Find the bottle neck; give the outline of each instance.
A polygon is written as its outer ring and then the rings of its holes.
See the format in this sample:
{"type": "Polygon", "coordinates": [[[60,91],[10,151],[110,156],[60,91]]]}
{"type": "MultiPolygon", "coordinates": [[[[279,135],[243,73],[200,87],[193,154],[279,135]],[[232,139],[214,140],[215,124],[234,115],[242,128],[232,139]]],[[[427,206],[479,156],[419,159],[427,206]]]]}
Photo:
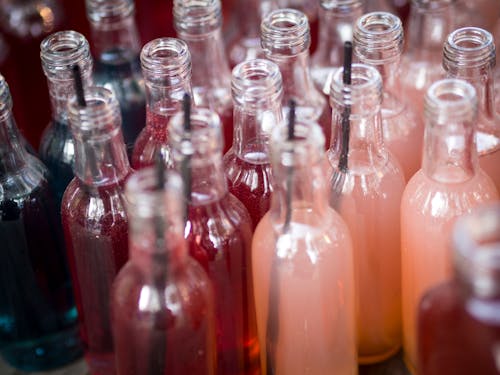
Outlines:
{"type": "Polygon", "coordinates": [[[103,60],[102,56],[111,51],[127,51],[129,55],[139,55],[141,44],[135,21],[132,14],[113,21],[109,23],[102,22],[91,22],[91,29],[92,43],[94,47],[94,52],[98,60],[103,60]]]}
{"type": "Polygon", "coordinates": [[[28,155],[20,141],[20,135],[11,111],[11,109],[3,109],[0,113],[0,178],[3,178],[6,174],[20,169],[26,162],[28,155]]]}
{"type": "MultiPolygon", "coordinates": [[[[47,83],[49,91],[52,113],[52,119],[62,124],[68,124],[68,100],[75,95],[74,84],[74,79],[58,79],[48,78],[47,83]]],[[[92,70],[86,70],[82,75],[83,84],[85,88],[92,86],[93,79],[92,78],[92,70]]]]}

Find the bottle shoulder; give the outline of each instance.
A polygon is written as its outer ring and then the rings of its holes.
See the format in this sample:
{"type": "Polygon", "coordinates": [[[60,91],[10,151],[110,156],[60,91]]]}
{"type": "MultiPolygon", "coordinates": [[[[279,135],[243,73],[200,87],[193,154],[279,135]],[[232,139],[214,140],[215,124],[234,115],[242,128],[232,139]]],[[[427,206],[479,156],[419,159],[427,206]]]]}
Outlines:
{"type": "Polygon", "coordinates": [[[25,161],[21,168],[0,174],[0,200],[7,199],[23,199],[32,194],[32,192],[40,187],[46,186],[50,178],[50,174],[46,166],[36,157],[30,154],[26,153],[25,157],[25,161]]]}

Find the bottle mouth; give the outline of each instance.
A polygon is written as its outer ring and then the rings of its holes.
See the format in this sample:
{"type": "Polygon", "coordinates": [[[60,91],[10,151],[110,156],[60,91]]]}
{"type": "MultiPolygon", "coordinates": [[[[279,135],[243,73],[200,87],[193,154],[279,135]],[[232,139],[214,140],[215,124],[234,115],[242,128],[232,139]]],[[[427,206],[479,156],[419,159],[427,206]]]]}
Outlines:
{"type": "Polygon", "coordinates": [[[108,24],[121,21],[125,18],[133,15],[135,11],[135,5],[133,0],[86,0],[86,8],[88,19],[93,24],[108,24]]]}
{"type": "Polygon", "coordinates": [[[174,25],[177,31],[178,32],[190,35],[202,35],[220,28],[222,24],[222,12],[220,0],[174,0],[173,10],[174,20],[174,25]]]}
{"type": "Polygon", "coordinates": [[[494,41],[492,34],[485,30],[475,27],[464,27],[456,30],[449,34],[443,48],[443,66],[445,70],[461,68],[471,68],[494,67],[496,63],[496,51],[494,41]]]}
{"type": "Polygon", "coordinates": [[[41,49],[40,57],[41,55],[42,66],[47,77],[59,76],[63,79],[71,79],[72,75],[72,66],[78,64],[82,71],[92,71],[92,58],[90,52],[89,43],[83,35],[74,31],[62,31],[51,34],[43,40],[40,47],[41,49]]]}
{"type": "Polygon", "coordinates": [[[255,59],[242,62],[235,67],[232,72],[232,95],[233,99],[237,104],[255,106],[271,101],[280,103],[283,94],[282,89],[282,78],[280,70],[276,64],[268,60],[260,59],[255,59]]]}
{"type": "Polygon", "coordinates": [[[8,113],[12,108],[13,104],[9,86],[4,77],[0,74],[0,119],[2,119],[3,120],[8,113]]]}
{"type": "Polygon", "coordinates": [[[328,11],[329,10],[337,10],[341,12],[351,12],[353,8],[357,8],[363,6],[363,1],[361,0],[321,0],[320,3],[321,8],[322,8],[328,11]]]}
{"type": "Polygon", "coordinates": [[[187,44],[182,40],[174,38],[160,38],[149,42],[143,48],[140,56],[142,69],[145,77],[149,80],[164,82],[164,86],[174,86],[182,83],[191,76],[191,56],[187,44]]]}
{"type": "Polygon", "coordinates": [[[444,8],[446,8],[453,4],[456,0],[412,0],[412,6],[414,6],[420,9],[431,11],[434,10],[438,10],[444,8]]]}
{"type": "Polygon", "coordinates": [[[398,17],[390,13],[384,12],[373,12],[361,16],[356,22],[353,33],[353,42],[356,55],[360,57],[364,62],[378,64],[382,63],[388,59],[399,57],[402,52],[404,39],[402,23],[398,17]]]}
{"type": "Polygon", "coordinates": [[[431,120],[433,124],[439,124],[446,126],[452,121],[456,119],[463,120],[468,118],[472,121],[475,117],[477,112],[477,98],[475,89],[472,85],[462,80],[456,79],[445,79],[436,82],[430,86],[425,96],[424,107],[425,117],[431,120]]]}
{"type": "Polygon", "coordinates": [[[279,9],[271,12],[265,17],[261,24],[261,46],[266,54],[271,54],[294,55],[302,52],[308,50],[310,43],[310,31],[307,16],[303,13],[294,9],[279,9]]]}

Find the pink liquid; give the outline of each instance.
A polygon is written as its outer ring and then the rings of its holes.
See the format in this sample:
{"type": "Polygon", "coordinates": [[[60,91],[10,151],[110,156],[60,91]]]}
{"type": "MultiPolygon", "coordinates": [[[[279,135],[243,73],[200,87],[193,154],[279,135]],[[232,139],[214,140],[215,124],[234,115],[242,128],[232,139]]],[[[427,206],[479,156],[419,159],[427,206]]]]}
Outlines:
{"type": "Polygon", "coordinates": [[[259,348],[256,329],[255,312],[253,296],[250,247],[251,243],[251,222],[248,214],[241,203],[232,194],[226,194],[221,200],[197,206],[189,205],[189,221],[187,225],[189,232],[187,237],[190,254],[204,267],[213,283],[215,294],[217,330],[218,374],[259,374],[259,362],[258,358],[259,348]]]}
{"type": "Polygon", "coordinates": [[[269,163],[260,163],[256,159],[256,163],[252,163],[251,158],[260,159],[265,157],[262,155],[246,155],[245,160],[240,158],[231,151],[224,156],[224,167],[228,182],[229,191],[240,200],[247,209],[251,217],[253,225],[252,228],[254,230],[260,220],[269,209],[270,205],[270,199],[272,188],[270,180],[271,172],[271,168],[269,163]]]}
{"type": "Polygon", "coordinates": [[[111,285],[117,273],[127,260],[128,256],[128,224],[122,196],[122,183],[103,186],[90,193],[75,177],[69,185],[64,196],[62,206],[62,219],[75,297],[80,323],[80,329],[85,348],[85,356],[92,375],[115,374],[113,344],[111,332],[109,310],[111,285]]]}
{"type": "Polygon", "coordinates": [[[328,207],[328,212],[320,224],[313,210],[300,208],[300,202],[297,202],[292,214],[291,227],[293,238],[282,234],[282,224],[278,227],[271,219],[271,213],[267,213],[260,222],[255,232],[252,247],[252,260],[258,329],[261,349],[261,365],[264,375],[312,375],[357,374],[355,342],[354,281],[352,271],[352,251],[347,228],[338,215],[328,207]],[[275,241],[280,235],[281,245],[275,241]]]}
{"type": "Polygon", "coordinates": [[[447,174],[450,179],[450,183],[445,184],[437,182],[429,178],[421,171],[417,172],[408,184],[403,195],[401,207],[402,276],[403,308],[403,342],[407,364],[414,370],[417,361],[416,344],[416,317],[418,304],[424,293],[430,288],[450,278],[452,269],[449,248],[450,234],[451,228],[457,217],[469,212],[475,207],[498,199],[498,194],[490,179],[480,170],[473,178],[461,183],[453,183],[452,180],[457,172],[450,168],[447,174]]]}

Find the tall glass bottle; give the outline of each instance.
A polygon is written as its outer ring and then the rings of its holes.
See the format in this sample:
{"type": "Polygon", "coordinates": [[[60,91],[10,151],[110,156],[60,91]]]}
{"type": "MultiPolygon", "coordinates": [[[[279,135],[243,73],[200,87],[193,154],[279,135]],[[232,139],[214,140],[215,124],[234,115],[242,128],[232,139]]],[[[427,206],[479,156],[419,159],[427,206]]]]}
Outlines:
{"type": "Polygon", "coordinates": [[[415,112],[420,114],[424,113],[424,96],[429,86],[438,79],[444,78],[444,72],[441,66],[442,54],[442,47],[448,34],[455,29],[456,18],[454,4],[455,0],[412,0],[408,24],[408,43],[406,51],[402,58],[400,74],[402,87],[402,91],[407,99],[411,104],[415,112]]]}
{"type": "Polygon", "coordinates": [[[283,106],[287,112],[290,99],[296,100],[296,115],[299,120],[318,122],[321,127],[326,139],[330,140],[331,128],[331,111],[323,95],[314,86],[309,67],[309,56],[310,36],[309,25],[306,14],[292,9],[281,9],[271,12],[261,23],[261,41],[265,56],[278,65],[281,71],[283,82],[283,106]]]}
{"type": "Polygon", "coordinates": [[[449,35],[444,45],[443,52],[443,65],[449,78],[454,78],[466,80],[475,87],[478,100],[478,120],[476,134],[476,139],[479,157],[479,163],[482,169],[491,177],[497,188],[500,192],[500,116],[495,109],[495,89],[494,70],[496,58],[496,51],[493,36],[487,31],[479,28],[467,27],[456,30],[449,35]]]}
{"type": "Polygon", "coordinates": [[[252,243],[252,262],[262,371],[262,375],[299,375],[308,373],[317,375],[338,374],[356,374],[354,277],[351,240],[347,226],[336,212],[328,206],[325,175],[326,161],[324,157],[324,138],[317,123],[299,121],[295,126],[294,139],[290,140],[287,136],[289,130],[281,124],[273,130],[270,147],[274,187],[270,209],[257,226],[252,243]]]}
{"type": "Polygon", "coordinates": [[[401,283],[400,226],[400,203],[405,184],[403,173],[396,159],[385,147],[382,132],[381,108],[382,104],[382,78],[375,68],[360,64],[352,64],[352,85],[344,85],[342,78],[344,69],[339,69],[334,75],[330,92],[333,111],[333,140],[327,154],[333,173],[330,180],[330,204],[344,219],[352,235],[356,281],[357,311],[357,329],[358,361],[363,364],[379,362],[393,355],[401,347],[401,283]],[[350,133],[345,137],[344,121],[348,107],[350,111],[349,119],[350,133]],[[342,158],[346,156],[347,164],[343,165],[342,158]]]}
{"type": "Polygon", "coordinates": [[[69,120],[75,143],[75,160],[74,169],[75,177],[68,186],[64,195],[62,205],[62,219],[80,322],[80,329],[85,347],[85,356],[92,375],[100,375],[115,374],[114,355],[109,313],[111,285],[115,276],[128,259],[128,222],[124,204],[124,181],[131,172],[122,135],[119,105],[113,93],[103,87],[89,88],[85,96],[88,106],[82,107],[74,96],[69,103],[69,120]]]}
{"type": "Polygon", "coordinates": [[[231,97],[231,73],[227,59],[221,32],[222,21],[221,4],[220,0],[174,0],[174,18],[175,26],[178,36],[187,43],[191,56],[193,69],[192,82],[194,101],[199,106],[209,108],[217,113],[221,119],[223,128],[224,153],[230,148],[233,138],[233,111],[231,97]]]}
{"type": "Polygon", "coordinates": [[[185,236],[188,242],[190,255],[196,259],[206,270],[214,286],[216,306],[217,336],[218,374],[259,374],[258,343],[256,328],[251,265],[251,248],[252,224],[250,216],[242,203],[229,193],[223,168],[220,120],[215,112],[205,109],[193,109],[190,124],[191,131],[185,132],[184,114],[180,113],[174,116],[169,125],[169,135],[172,148],[175,169],[190,172],[184,174],[188,203],[185,236]]]}
{"type": "Polygon", "coordinates": [[[41,159],[47,166],[52,175],[53,189],[57,203],[59,208],[66,187],[73,178],[73,167],[75,154],[74,143],[69,126],[67,105],[69,98],[75,95],[72,67],[78,65],[82,73],[84,87],[92,86],[93,64],[88,42],[83,35],[74,31],[62,31],[50,35],[42,41],[40,55],[50,94],[52,109],[52,119],[42,135],[39,153],[41,159]]]}
{"type": "Polygon", "coordinates": [[[166,159],[170,159],[169,153],[167,127],[170,119],[176,111],[182,108],[182,100],[185,93],[191,94],[191,59],[188,47],[184,41],[173,38],[160,38],[147,43],[143,48],[141,54],[141,64],[145,83],[147,103],[146,118],[146,125],[137,139],[132,156],[132,168],[139,169],[153,164],[157,153],[161,150],[166,159]]]}
{"type": "Polygon", "coordinates": [[[271,170],[269,154],[269,140],[272,129],[283,121],[281,102],[282,98],[282,81],[279,67],[271,61],[257,59],[244,62],[233,69],[232,88],[234,112],[234,133],[233,146],[226,154],[223,159],[230,192],[234,195],[244,204],[251,216],[254,230],[260,220],[269,209],[272,189],[271,182],[271,170]]]}
{"type": "Polygon", "coordinates": [[[61,228],[54,198],[50,189],[48,178],[49,172],[41,162],[27,152],[21,143],[19,133],[12,114],[12,101],[7,83],[0,74],[0,271],[0,354],[11,365],[25,371],[40,371],[54,368],[74,360],[81,355],[81,346],[78,336],[76,307],[71,293],[71,284],[65,255],[61,228]]]}
{"type": "Polygon", "coordinates": [[[419,375],[435,375],[449,373],[460,375],[478,374],[485,375],[498,375],[498,344],[500,337],[500,271],[500,204],[478,209],[458,221],[453,230],[453,279],[430,290],[420,301],[418,320],[418,365],[419,375]]]}
{"type": "Polygon", "coordinates": [[[363,14],[364,8],[363,0],[320,0],[319,15],[319,32],[318,45],[317,49],[311,58],[311,73],[313,81],[317,89],[322,92],[328,97],[333,74],[336,69],[342,66],[343,60],[343,49],[345,41],[352,41],[352,32],[354,24],[359,17],[363,14]]]}
{"type": "Polygon", "coordinates": [[[416,365],[416,316],[418,304],[425,291],[448,278],[451,274],[451,264],[448,248],[448,241],[454,220],[478,205],[498,199],[498,194],[492,180],[479,168],[475,134],[477,115],[477,99],[474,88],[462,80],[448,79],[436,82],[430,87],[426,96],[424,148],[422,167],[407,184],[403,195],[401,208],[403,334],[405,355],[405,359],[410,368],[414,369],[416,365]]]}
{"type": "Polygon", "coordinates": [[[128,155],[131,156],[136,138],[144,127],[146,115],[146,109],[145,96],[139,58],[140,48],[140,41],[134,17],[135,11],[134,0],[86,0],[86,9],[91,28],[92,44],[94,48],[95,60],[95,78],[96,84],[101,85],[113,91],[120,105],[122,121],[122,129],[128,155]]]}
{"type": "Polygon", "coordinates": [[[128,179],[125,190],[129,227],[130,259],[117,276],[112,289],[112,325],[114,337],[117,375],[216,375],[215,318],[212,284],[203,269],[188,253],[187,245],[184,239],[184,204],[182,184],[179,176],[173,173],[164,176],[168,182],[160,188],[156,169],[148,168],[134,174],[128,179]]]}
{"type": "Polygon", "coordinates": [[[423,137],[423,126],[421,118],[415,112],[413,106],[406,101],[405,94],[401,87],[399,66],[404,40],[402,23],[398,17],[392,14],[384,12],[372,12],[364,15],[358,19],[355,25],[353,37],[354,43],[354,53],[360,62],[375,67],[383,78],[383,98],[381,110],[384,143],[400,163],[407,182],[420,168],[423,137]]]}

